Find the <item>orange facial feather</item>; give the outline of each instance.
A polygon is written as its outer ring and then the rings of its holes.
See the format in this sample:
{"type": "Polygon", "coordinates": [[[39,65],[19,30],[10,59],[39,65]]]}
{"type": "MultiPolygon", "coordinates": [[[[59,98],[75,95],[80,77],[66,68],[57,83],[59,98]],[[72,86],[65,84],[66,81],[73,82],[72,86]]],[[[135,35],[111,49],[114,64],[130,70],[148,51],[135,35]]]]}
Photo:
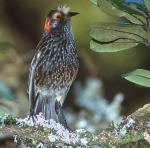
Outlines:
{"type": "Polygon", "coordinates": [[[52,28],[51,29],[50,19],[46,18],[45,25],[44,26],[44,30],[48,30],[46,31],[51,32],[52,28]]]}

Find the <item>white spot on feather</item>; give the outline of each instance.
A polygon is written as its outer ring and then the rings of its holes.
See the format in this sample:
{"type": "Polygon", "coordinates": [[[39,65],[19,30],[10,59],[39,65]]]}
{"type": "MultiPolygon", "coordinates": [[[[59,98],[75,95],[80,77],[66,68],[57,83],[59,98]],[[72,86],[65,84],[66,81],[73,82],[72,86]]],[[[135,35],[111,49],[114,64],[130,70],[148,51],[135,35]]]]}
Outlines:
{"type": "Polygon", "coordinates": [[[56,96],[56,99],[59,103],[62,97],[60,96],[56,96]]]}
{"type": "Polygon", "coordinates": [[[37,55],[37,58],[39,58],[41,54],[41,53],[40,51],[37,55]]]}

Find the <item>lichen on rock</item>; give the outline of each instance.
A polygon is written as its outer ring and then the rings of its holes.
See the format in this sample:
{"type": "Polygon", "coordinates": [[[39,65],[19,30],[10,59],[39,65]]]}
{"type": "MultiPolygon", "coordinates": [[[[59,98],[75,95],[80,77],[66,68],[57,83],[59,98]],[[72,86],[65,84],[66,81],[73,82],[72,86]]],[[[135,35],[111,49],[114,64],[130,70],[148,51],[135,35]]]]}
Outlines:
{"type": "MultiPolygon", "coordinates": [[[[19,118],[15,118],[10,115],[5,115],[4,117],[0,117],[0,141],[8,141],[13,143],[14,148],[18,146],[23,147],[27,147],[31,148],[34,147],[38,148],[61,147],[71,147],[69,148],[76,147],[95,147],[93,146],[102,147],[125,147],[132,146],[132,148],[136,148],[141,145],[143,145],[147,148],[150,147],[149,141],[150,133],[150,123],[148,119],[143,121],[136,119],[136,112],[131,115],[123,119],[120,124],[112,124],[106,129],[100,132],[96,135],[84,129],[78,129],[73,132],[71,132],[64,128],[61,124],[57,123],[53,120],[45,120],[42,114],[37,115],[37,119],[35,123],[28,117],[23,119],[19,118]],[[133,147],[135,142],[137,147],[133,147]]],[[[145,106],[140,110],[140,111],[144,111],[145,106]]]]}

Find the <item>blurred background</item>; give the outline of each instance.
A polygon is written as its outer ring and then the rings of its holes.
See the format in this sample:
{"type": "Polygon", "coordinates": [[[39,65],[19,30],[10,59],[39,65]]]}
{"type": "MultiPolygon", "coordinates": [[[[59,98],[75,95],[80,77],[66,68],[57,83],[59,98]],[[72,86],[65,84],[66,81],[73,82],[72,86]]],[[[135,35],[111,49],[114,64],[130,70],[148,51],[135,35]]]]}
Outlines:
{"type": "Polygon", "coordinates": [[[66,4],[70,6],[72,10],[81,13],[72,19],[72,22],[75,39],[77,44],[77,48],[80,58],[80,67],[77,78],[70,91],[65,102],[65,109],[68,122],[74,128],[85,128],[91,131],[97,131],[95,130],[104,128],[113,120],[117,122],[121,119],[122,116],[130,114],[138,108],[143,106],[145,104],[150,102],[150,89],[139,87],[121,78],[121,74],[139,68],[150,69],[150,62],[149,58],[150,54],[150,50],[141,45],[133,49],[115,53],[96,53],[90,50],[89,46],[90,38],[88,34],[91,26],[95,23],[100,21],[103,22],[112,22],[117,19],[106,15],[102,12],[88,0],[60,0],[62,1],[54,0],[43,0],[45,1],[37,0],[0,0],[0,44],[0,56],[0,115],[7,113],[20,117],[25,117],[28,113],[29,106],[28,103],[28,97],[26,89],[27,87],[28,69],[33,52],[42,35],[45,18],[47,13],[58,5],[62,5],[66,4]]]}

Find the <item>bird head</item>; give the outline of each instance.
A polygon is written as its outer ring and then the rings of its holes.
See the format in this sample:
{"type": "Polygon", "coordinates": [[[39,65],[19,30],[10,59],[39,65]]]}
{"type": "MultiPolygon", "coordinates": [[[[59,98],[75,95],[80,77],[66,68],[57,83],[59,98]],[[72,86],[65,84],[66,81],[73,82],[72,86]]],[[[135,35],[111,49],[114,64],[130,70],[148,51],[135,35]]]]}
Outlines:
{"type": "Polygon", "coordinates": [[[58,7],[57,9],[53,10],[50,11],[46,18],[45,24],[44,26],[44,30],[49,31],[47,32],[51,32],[57,30],[61,30],[65,25],[69,20],[70,22],[71,17],[75,16],[76,15],[80,13],[75,12],[71,12],[69,7],[63,6],[65,7],[58,7]]]}

